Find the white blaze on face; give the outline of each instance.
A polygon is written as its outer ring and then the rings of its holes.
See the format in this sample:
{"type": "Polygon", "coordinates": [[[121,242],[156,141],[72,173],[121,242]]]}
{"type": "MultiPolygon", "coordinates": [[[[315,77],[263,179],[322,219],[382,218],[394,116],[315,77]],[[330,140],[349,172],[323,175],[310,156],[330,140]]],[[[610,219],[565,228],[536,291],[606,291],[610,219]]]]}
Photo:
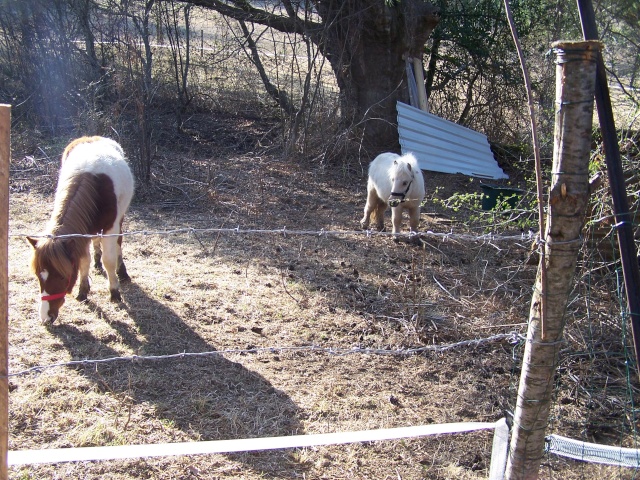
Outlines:
{"type": "MultiPolygon", "coordinates": [[[[42,322],[46,322],[49,321],[49,301],[41,301],[40,304],[39,314],[42,322]]],[[[49,273],[47,270],[43,270],[39,275],[39,276],[43,284],[47,280],[49,273]]],[[[50,294],[47,291],[43,289],[41,293],[41,298],[50,294]]]]}
{"type": "MultiPolygon", "coordinates": [[[[49,320],[49,302],[47,301],[41,301],[40,304],[40,311],[39,309],[40,317],[42,322],[48,322],[49,320]]],[[[49,294],[47,292],[43,290],[42,293],[43,297],[44,296],[49,294]]]]}

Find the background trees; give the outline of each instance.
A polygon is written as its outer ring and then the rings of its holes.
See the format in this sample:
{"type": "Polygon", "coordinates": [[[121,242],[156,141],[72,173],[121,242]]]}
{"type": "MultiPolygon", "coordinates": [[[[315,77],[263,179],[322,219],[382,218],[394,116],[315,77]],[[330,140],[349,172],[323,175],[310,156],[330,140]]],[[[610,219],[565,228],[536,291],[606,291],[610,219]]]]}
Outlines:
{"type": "MultiPolygon", "coordinates": [[[[512,144],[527,143],[528,131],[520,73],[500,2],[457,0],[430,3],[419,0],[277,1],[213,0],[126,0],[4,0],[0,15],[0,101],[14,104],[14,119],[49,136],[91,133],[118,135],[134,154],[136,174],[143,183],[151,178],[154,147],[166,135],[168,123],[176,135],[189,136],[194,117],[211,111],[247,112],[277,121],[279,144],[287,155],[299,154],[324,161],[339,158],[346,162],[354,152],[366,161],[381,150],[396,150],[395,101],[407,101],[403,55],[423,56],[431,110],[438,115],[486,133],[492,141],[512,144]]],[[[543,128],[553,122],[553,68],[546,54],[551,40],[579,38],[580,34],[575,5],[558,2],[513,2],[512,6],[532,73],[543,128]]],[[[639,37],[637,8],[631,0],[599,2],[597,15],[607,48],[605,55],[618,93],[632,106],[620,123],[633,128],[638,105],[639,37]]]]}
{"type": "MultiPolygon", "coordinates": [[[[266,2],[259,9],[246,0],[225,2],[206,0],[190,0],[189,3],[214,10],[241,23],[250,22],[268,27],[285,34],[298,36],[300,41],[317,50],[328,62],[340,93],[339,100],[341,127],[348,128],[354,126],[361,135],[361,144],[373,155],[399,146],[394,125],[396,100],[408,101],[408,94],[404,77],[404,56],[420,56],[428,38],[439,20],[439,9],[430,3],[419,0],[390,1],[348,0],[339,2],[331,0],[266,2]]],[[[300,106],[305,109],[306,100],[300,106]]]]}

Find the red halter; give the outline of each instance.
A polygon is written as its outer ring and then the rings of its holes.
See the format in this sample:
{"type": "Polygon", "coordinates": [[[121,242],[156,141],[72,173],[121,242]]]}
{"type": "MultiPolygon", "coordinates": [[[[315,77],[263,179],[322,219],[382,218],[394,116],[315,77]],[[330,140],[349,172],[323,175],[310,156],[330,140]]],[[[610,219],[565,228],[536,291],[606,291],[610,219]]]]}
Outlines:
{"type": "MultiPolygon", "coordinates": [[[[41,297],[41,301],[50,301],[59,299],[65,297],[69,288],[71,284],[71,282],[72,274],[69,278],[67,287],[65,291],[58,293],[47,295],[45,295],[41,297]]],[[[73,264],[75,268],[75,261],[73,264]]]]}
{"type": "Polygon", "coordinates": [[[66,296],[67,292],[65,291],[66,292],[55,293],[57,294],[46,295],[42,296],[41,299],[43,301],[49,301],[56,300],[62,298],[66,296]]]}

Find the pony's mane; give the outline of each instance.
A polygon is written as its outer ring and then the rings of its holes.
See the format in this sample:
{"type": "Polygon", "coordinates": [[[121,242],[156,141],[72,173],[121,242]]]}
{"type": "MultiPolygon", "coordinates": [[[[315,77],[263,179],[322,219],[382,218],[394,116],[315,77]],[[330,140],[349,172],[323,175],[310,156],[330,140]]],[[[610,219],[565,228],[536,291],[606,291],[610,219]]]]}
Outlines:
{"type": "Polygon", "coordinates": [[[67,179],[65,184],[59,186],[56,195],[55,204],[49,226],[50,233],[57,235],[72,234],[89,234],[92,222],[97,212],[96,200],[98,193],[96,183],[96,177],[90,173],[84,172],[73,175],[67,179]]]}
{"type": "MultiPolygon", "coordinates": [[[[49,233],[54,235],[81,234],[89,234],[92,222],[97,210],[96,201],[97,192],[96,177],[92,174],[85,172],[71,176],[64,184],[60,185],[56,194],[56,201],[49,226],[49,233]]],[[[73,263],[81,258],[90,239],[82,237],[70,237],[66,238],[48,238],[38,241],[32,260],[31,268],[36,274],[50,267],[64,277],[70,279],[70,285],[74,285],[78,266],[73,263]]]]}
{"type": "Polygon", "coordinates": [[[397,159],[397,160],[393,165],[392,171],[394,176],[397,176],[399,174],[404,173],[409,176],[413,177],[415,172],[416,166],[416,162],[413,156],[406,155],[397,159]]]}
{"type": "MultiPolygon", "coordinates": [[[[47,238],[37,243],[31,263],[31,268],[33,273],[38,274],[44,270],[50,268],[56,271],[65,278],[72,278],[76,270],[72,261],[68,256],[68,252],[67,247],[71,245],[67,240],[47,238]]],[[[70,284],[76,283],[73,280],[70,284]]]]}

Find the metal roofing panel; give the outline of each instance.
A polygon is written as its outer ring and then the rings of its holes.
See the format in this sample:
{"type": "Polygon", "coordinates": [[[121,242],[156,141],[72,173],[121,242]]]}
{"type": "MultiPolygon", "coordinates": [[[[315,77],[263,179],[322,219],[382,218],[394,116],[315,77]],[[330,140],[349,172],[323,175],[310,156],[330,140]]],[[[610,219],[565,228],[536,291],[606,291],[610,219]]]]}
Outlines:
{"type": "Polygon", "coordinates": [[[482,134],[406,104],[397,102],[399,136],[403,154],[411,152],[416,156],[421,169],[447,173],[460,173],[468,175],[496,179],[509,178],[498,165],[492,153],[486,136],[482,134]]]}

